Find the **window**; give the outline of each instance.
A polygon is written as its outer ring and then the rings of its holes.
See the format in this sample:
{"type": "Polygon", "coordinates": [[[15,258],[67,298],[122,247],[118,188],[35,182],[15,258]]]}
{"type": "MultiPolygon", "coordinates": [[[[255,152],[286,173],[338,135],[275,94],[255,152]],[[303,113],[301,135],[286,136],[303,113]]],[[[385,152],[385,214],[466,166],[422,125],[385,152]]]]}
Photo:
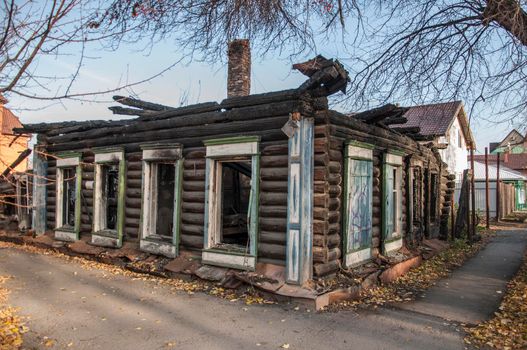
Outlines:
{"type": "Polygon", "coordinates": [[[182,148],[180,144],[148,144],[140,146],[143,150],[143,182],[142,220],[140,248],[144,251],[169,257],[174,257],[178,255],[179,233],[182,171],[183,167],[182,148]]]}
{"type": "Polygon", "coordinates": [[[438,185],[439,187],[438,178],[438,174],[434,173],[431,174],[430,183],[431,181],[430,188],[430,218],[433,223],[437,220],[438,212],[438,190],[439,192],[438,185]]]}
{"type": "Polygon", "coordinates": [[[383,250],[385,254],[398,249],[402,246],[402,155],[394,153],[385,153],[384,169],[383,194],[384,198],[383,211],[383,231],[384,245],[383,250]]]}
{"type": "Polygon", "coordinates": [[[413,170],[412,186],[413,212],[413,221],[414,225],[420,225],[422,220],[422,213],[423,209],[422,204],[422,172],[420,167],[414,167],[413,170]]]}
{"type": "Polygon", "coordinates": [[[462,134],[459,130],[458,133],[458,147],[461,148],[463,147],[463,143],[462,134]]]}
{"type": "Polygon", "coordinates": [[[354,266],[371,258],[372,222],[372,181],[373,165],[372,160],[373,156],[372,145],[355,142],[350,142],[346,149],[347,153],[346,158],[346,195],[344,223],[344,240],[345,262],[346,267],[354,266]]]}
{"type": "Polygon", "coordinates": [[[69,153],[65,154],[57,155],[57,160],[56,164],[57,168],[56,179],[56,196],[55,237],[57,240],[72,241],[79,239],[80,225],[80,216],[81,206],[80,199],[82,179],[82,172],[80,164],[80,159],[81,155],[77,153],[69,153]]]}
{"type": "Polygon", "coordinates": [[[125,162],[123,150],[118,148],[102,148],[94,150],[95,158],[94,209],[92,243],[96,245],[115,247],[120,247],[122,243],[124,220],[125,176],[125,162]]]}
{"type": "Polygon", "coordinates": [[[205,141],[207,158],[206,173],[205,233],[204,249],[202,259],[204,263],[250,270],[255,269],[256,259],[256,241],[258,225],[259,163],[258,145],[260,140],[256,137],[239,137],[233,138],[205,141]]]}

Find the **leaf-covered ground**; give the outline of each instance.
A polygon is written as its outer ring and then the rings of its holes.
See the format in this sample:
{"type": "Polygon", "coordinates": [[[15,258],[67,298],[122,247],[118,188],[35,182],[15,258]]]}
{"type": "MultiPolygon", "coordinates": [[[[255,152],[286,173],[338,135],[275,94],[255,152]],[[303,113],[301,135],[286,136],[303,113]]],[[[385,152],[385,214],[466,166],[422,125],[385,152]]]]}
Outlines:
{"type": "Polygon", "coordinates": [[[439,280],[448,276],[452,270],[460,266],[467,260],[478,252],[488,241],[495,232],[483,230],[480,232],[482,239],[470,246],[465,240],[457,240],[452,242],[449,248],[441,252],[437,255],[425,261],[419,266],[411,270],[406,274],[400,277],[392,283],[385,285],[379,285],[361,292],[361,300],[345,301],[336,306],[338,308],[352,308],[383,305],[389,303],[408,301],[413,300],[420,295],[439,280]]]}
{"type": "Polygon", "coordinates": [[[465,339],[466,342],[478,346],[487,346],[498,349],[510,350],[515,349],[527,349],[527,252],[524,256],[524,261],[522,266],[514,279],[509,282],[507,292],[494,318],[475,327],[465,329],[469,335],[465,339]]]}
{"type": "Polygon", "coordinates": [[[167,286],[173,291],[185,292],[191,294],[198,292],[202,292],[234,302],[239,300],[248,305],[253,304],[270,304],[275,303],[262,297],[260,293],[251,287],[245,289],[235,290],[224,288],[215,283],[201,280],[186,280],[175,278],[166,278],[130,271],[120,266],[102,263],[80,257],[71,256],[52,250],[29,245],[23,245],[7,242],[0,242],[0,248],[12,248],[26,251],[32,253],[51,256],[58,258],[68,260],[77,263],[82,267],[86,269],[97,269],[103,271],[103,277],[109,277],[113,275],[120,275],[149,282],[167,286]]]}
{"type": "Polygon", "coordinates": [[[6,350],[19,349],[22,344],[22,335],[26,330],[21,319],[17,314],[18,310],[7,305],[7,300],[9,292],[7,289],[2,286],[7,280],[10,277],[0,276],[0,350],[6,350]]]}

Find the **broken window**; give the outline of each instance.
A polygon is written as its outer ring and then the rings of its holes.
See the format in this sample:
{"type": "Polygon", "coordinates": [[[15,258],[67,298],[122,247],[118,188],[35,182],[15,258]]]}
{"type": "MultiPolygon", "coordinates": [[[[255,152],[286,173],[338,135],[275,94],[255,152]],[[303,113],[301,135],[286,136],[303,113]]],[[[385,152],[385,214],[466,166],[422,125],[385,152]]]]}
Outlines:
{"type": "Polygon", "coordinates": [[[257,171],[259,162],[257,137],[243,137],[220,140],[212,140],[205,143],[207,147],[207,157],[205,239],[205,249],[202,257],[204,262],[212,264],[249,269],[254,268],[255,264],[258,211],[258,205],[257,201],[259,185],[257,171]]]}
{"type": "Polygon", "coordinates": [[[62,170],[63,174],[62,185],[63,189],[62,208],[62,227],[74,227],[75,223],[75,214],[76,192],[76,180],[75,176],[76,172],[75,168],[65,168],[62,170]]]}
{"type": "Polygon", "coordinates": [[[413,220],[414,224],[419,225],[422,219],[422,175],[421,168],[417,167],[413,169],[412,187],[413,209],[413,220]]]}
{"type": "Polygon", "coordinates": [[[432,175],[431,173],[430,196],[430,218],[432,222],[435,222],[437,218],[438,210],[438,175],[434,173],[432,175]]]}
{"type": "Polygon", "coordinates": [[[178,251],[179,229],[179,212],[181,192],[181,183],[183,162],[181,144],[148,144],[143,146],[143,195],[142,208],[141,249],[151,253],[164,255],[170,257],[175,257],[178,251]]]}
{"type": "Polygon", "coordinates": [[[101,180],[102,180],[101,187],[101,200],[103,203],[104,208],[101,209],[106,213],[102,215],[103,222],[100,223],[102,230],[116,230],[117,228],[118,193],[119,177],[119,168],[118,164],[105,164],[100,167],[102,173],[101,180]]]}
{"type": "Polygon", "coordinates": [[[403,165],[402,156],[396,154],[388,153],[385,155],[384,174],[384,217],[383,221],[384,249],[385,253],[396,250],[402,246],[402,163],[403,165]]]}
{"type": "Polygon", "coordinates": [[[165,239],[172,239],[174,224],[174,209],[175,187],[175,164],[157,163],[157,185],[155,189],[157,193],[156,227],[156,234],[165,239]]]}
{"type": "Polygon", "coordinates": [[[124,200],[125,196],[124,185],[125,181],[124,176],[125,164],[124,153],[122,149],[116,148],[105,148],[94,150],[95,156],[94,212],[93,219],[93,225],[92,244],[103,246],[118,247],[122,244],[122,235],[124,223],[124,200]]]}
{"type": "Polygon", "coordinates": [[[240,161],[223,161],[219,162],[218,166],[221,173],[221,182],[219,190],[221,193],[221,208],[221,227],[220,240],[215,247],[222,247],[226,249],[238,250],[242,252],[246,250],[249,239],[247,222],[248,222],[249,205],[251,188],[251,160],[242,160],[240,161]]]}
{"type": "Polygon", "coordinates": [[[80,203],[79,201],[81,188],[82,172],[80,164],[80,153],[73,156],[68,152],[69,157],[58,156],[57,162],[56,189],[56,213],[55,238],[60,240],[73,241],[79,238],[80,224],[80,203]]]}

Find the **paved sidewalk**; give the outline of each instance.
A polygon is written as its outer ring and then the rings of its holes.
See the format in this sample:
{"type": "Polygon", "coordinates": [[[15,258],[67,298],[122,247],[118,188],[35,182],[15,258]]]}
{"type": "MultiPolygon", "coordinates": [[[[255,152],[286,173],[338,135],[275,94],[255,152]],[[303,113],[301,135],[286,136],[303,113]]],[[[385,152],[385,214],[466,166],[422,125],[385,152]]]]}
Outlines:
{"type": "Polygon", "coordinates": [[[435,286],[427,291],[424,298],[414,302],[396,305],[398,308],[469,324],[477,324],[492,317],[493,313],[497,310],[506,291],[507,282],[515,275],[521,264],[524,252],[527,247],[527,230],[506,230],[499,231],[496,237],[479,253],[460,268],[455,270],[449,278],[442,280],[435,286]]]}

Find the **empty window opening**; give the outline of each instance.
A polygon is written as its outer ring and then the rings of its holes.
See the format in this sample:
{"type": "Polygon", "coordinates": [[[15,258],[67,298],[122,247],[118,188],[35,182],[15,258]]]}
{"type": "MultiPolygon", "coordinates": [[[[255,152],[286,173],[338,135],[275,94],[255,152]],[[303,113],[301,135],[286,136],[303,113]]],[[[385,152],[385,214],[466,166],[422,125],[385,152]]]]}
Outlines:
{"type": "Polygon", "coordinates": [[[394,223],[393,232],[397,232],[398,207],[398,190],[397,181],[398,183],[397,174],[397,170],[395,167],[393,170],[393,182],[392,186],[393,198],[392,204],[393,203],[391,215],[392,215],[392,223],[394,223]]]}
{"type": "Polygon", "coordinates": [[[431,189],[430,187],[431,194],[430,199],[431,197],[430,210],[430,215],[431,221],[436,221],[437,217],[438,199],[438,175],[436,174],[431,174],[431,189]]]}
{"type": "Polygon", "coordinates": [[[157,198],[156,203],[157,209],[155,212],[155,232],[160,238],[165,239],[172,240],[174,225],[174,211],[175,189],[175,163],[156,163],[154,166],[155,170],[153,171],[157,172],[155,188],[154,188],[157,198]]]}
{"type": "Polygon", "coordinates": [[[102,227],[108,230],[117,230],[118,195],[119,191],[119,164],[105,164],[101,166],[102,174],[102,180],[103,182],[101,187],[102,191],[102,198],[104,205],[102,210],[105,210],[104,221],[102,227]]]}
{"type": "Polygon", "coordinates": [[[422,207],[421,203],[422,199],[421,194],[421,185],[422,181],[420,169],[414,169],[414,175],[412,180],[413,202],[413,220],[415,225],[421,223],[421,217],[422,207]]]}
{"type": "Polygon", "coordinates": [[[76,169],[73,167],[69,168],[62,168],[63,179],[61,184],[63,189],[62,208],[62,226],[71,227],[73,228],[75,225],[75,216],[76,194],[76,169]]]}
{"type": "Polygon", "coordinates": [[[248,245],[249,241],[248,217],[251,192],[251,160],[240,160],[238,161],[222,161],[218,162],[218,174],[221,174],[220,187],[221,198],[220,202],[221,214],[221,226],[220,240],[216,247],[245,251],[248,245]]]}

